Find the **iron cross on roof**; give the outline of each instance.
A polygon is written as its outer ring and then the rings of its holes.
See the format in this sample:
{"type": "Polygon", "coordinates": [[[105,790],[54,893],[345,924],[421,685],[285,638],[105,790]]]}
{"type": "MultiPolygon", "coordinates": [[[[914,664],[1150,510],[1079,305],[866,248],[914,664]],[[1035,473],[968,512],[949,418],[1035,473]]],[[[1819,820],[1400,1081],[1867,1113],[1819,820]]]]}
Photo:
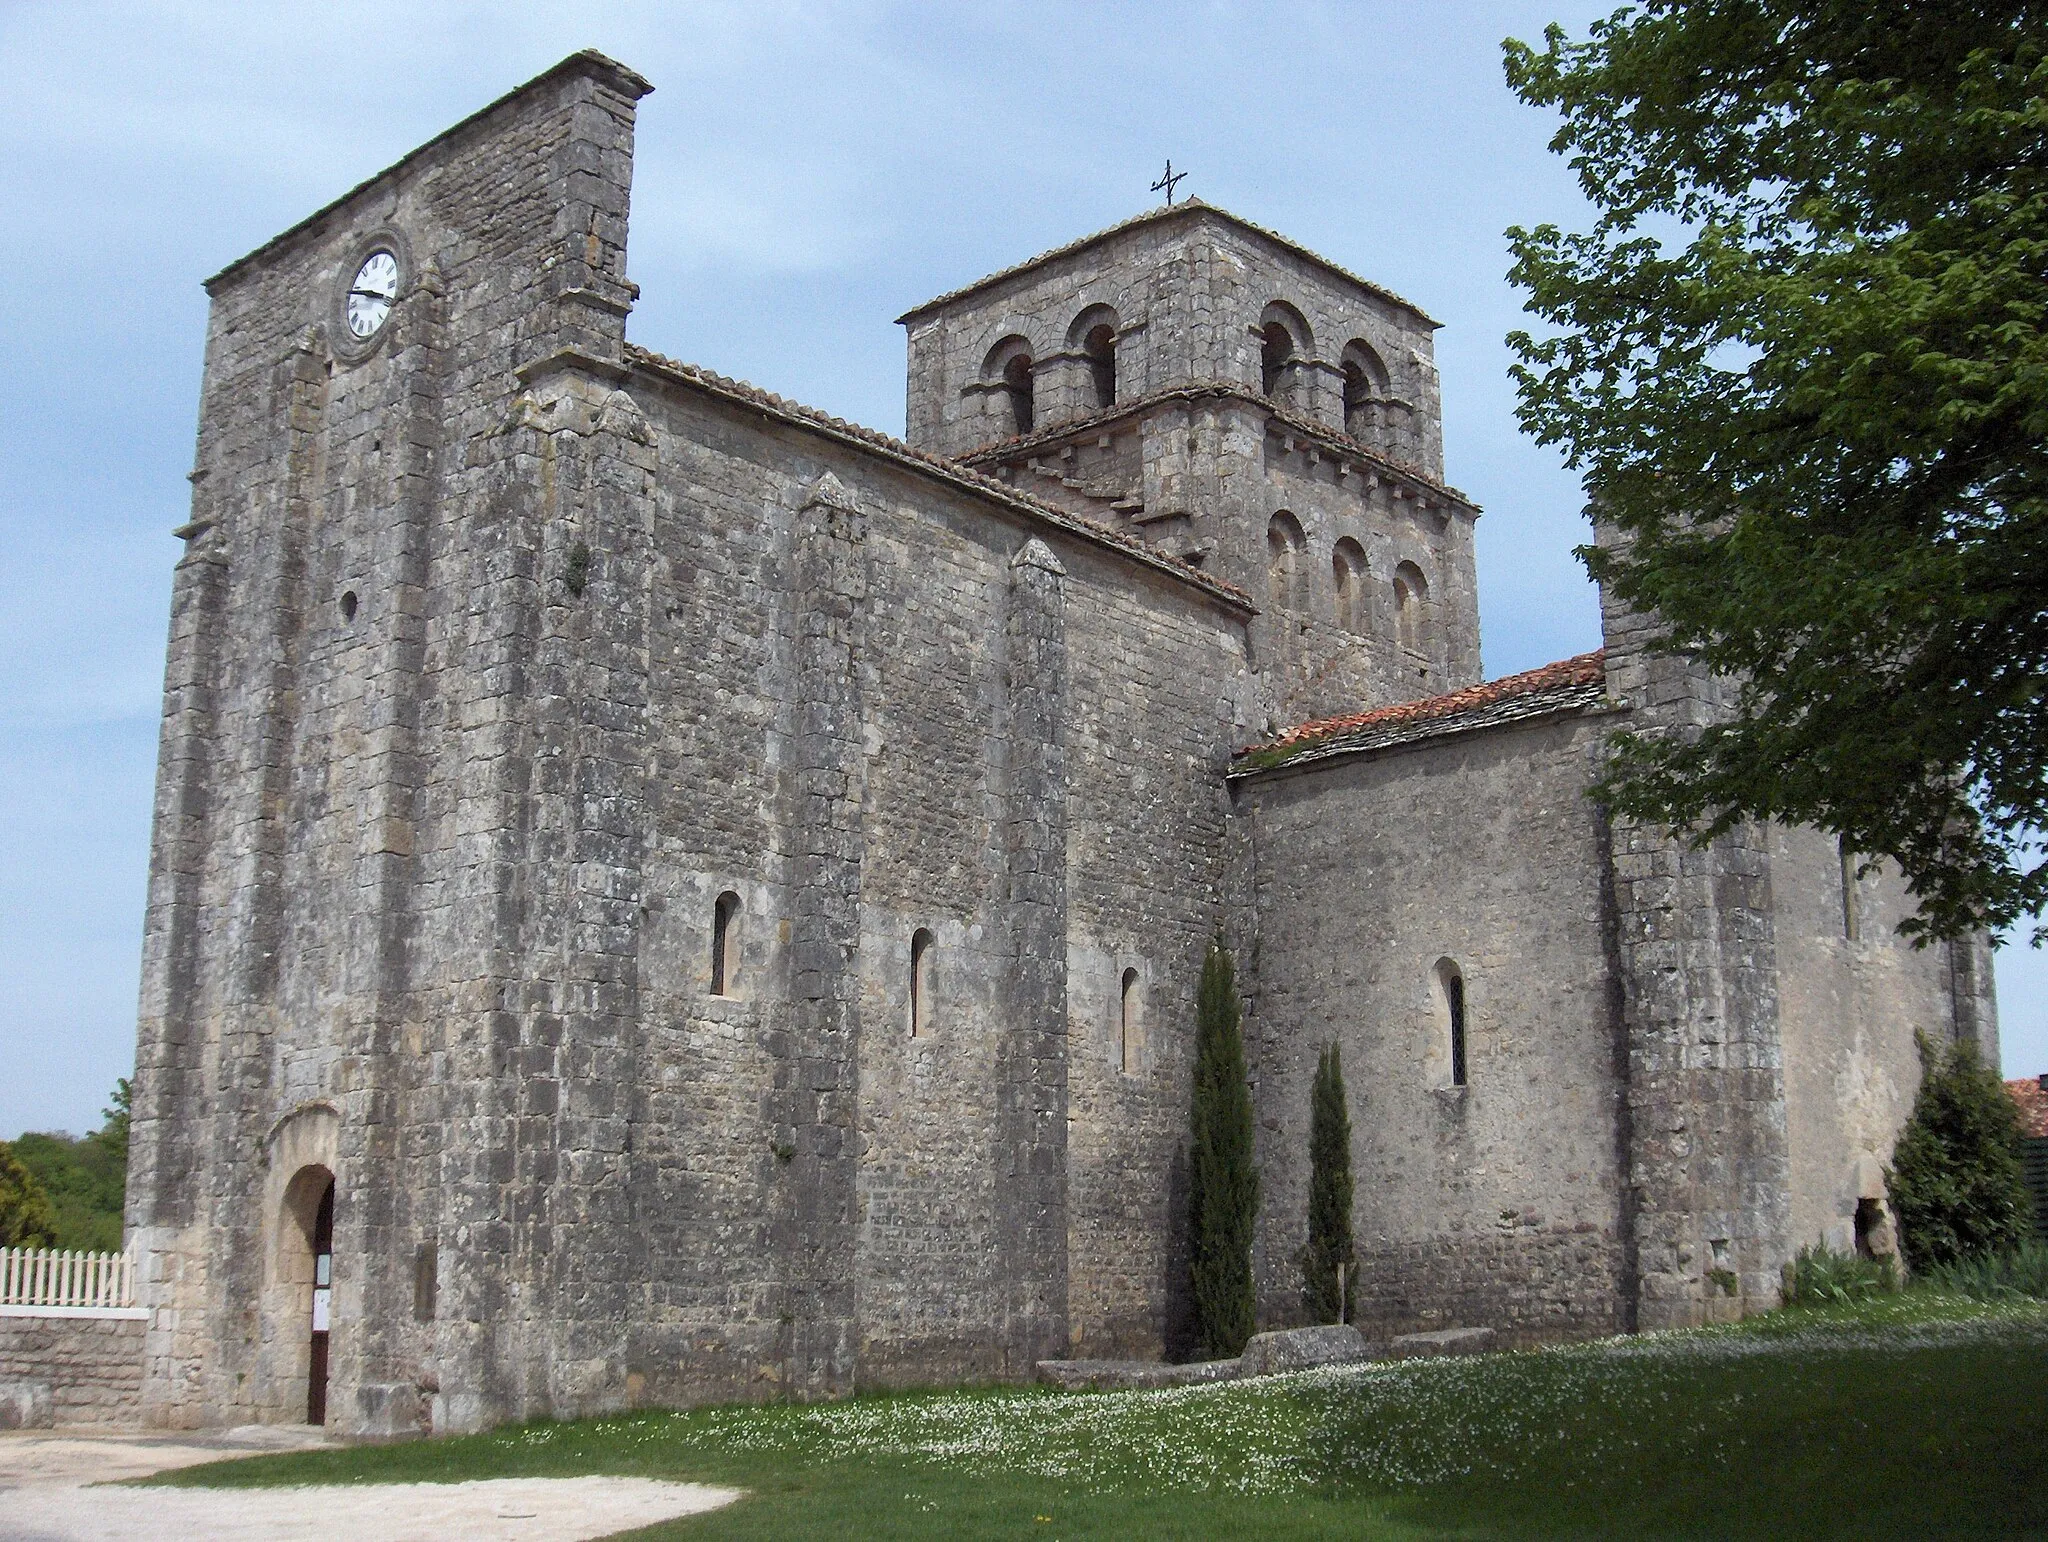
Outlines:
{"type": "Polygon", "coordinates": [[[1163,176],[1151,185],[1151,191],[1165,191],[1167,206],[1173,205],[1175,187],[1178,182],[1185,179],[1186,173],[1174,173],[1170,159],[1166,161],[1163,176]]]}

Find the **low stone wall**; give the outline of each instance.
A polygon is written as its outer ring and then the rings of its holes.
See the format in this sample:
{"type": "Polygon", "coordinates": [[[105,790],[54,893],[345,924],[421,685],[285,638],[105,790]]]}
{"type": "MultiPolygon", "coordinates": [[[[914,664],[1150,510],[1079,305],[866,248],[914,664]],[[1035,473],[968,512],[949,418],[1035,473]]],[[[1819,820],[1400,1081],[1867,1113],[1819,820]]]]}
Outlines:
{"type": "Polygon", "coordinates": [[[1358,1248],[1358,1287],[1354,1320],[1368,1338],[1378,1341],[1445,1328],[1491,1326],[1503,1347],[1524,1347],[1548,1342],[1603,1337],[1630,1329],[1623,1310],[1628,1293],[1622,1245],[1613,1234],[1584,1225],[1541,1230],[1523,1228],[1512,1234],[1459,1234],[1412,1242],[1362,1240],[1358,1248]]]}
{"type": "Polygon", "coordinates": [[[34,1420],[40,1423],[44,1407],[55,1425],[132,1425],[139,1422],[144,1360],[144,1319],[139,1315],[21,1315],[19,1309],[0,1309],[0,1389],[48,1387],[48,1401],[25,1392],[10,1402],[11,1408],[35,1408],[34,1420]]]}

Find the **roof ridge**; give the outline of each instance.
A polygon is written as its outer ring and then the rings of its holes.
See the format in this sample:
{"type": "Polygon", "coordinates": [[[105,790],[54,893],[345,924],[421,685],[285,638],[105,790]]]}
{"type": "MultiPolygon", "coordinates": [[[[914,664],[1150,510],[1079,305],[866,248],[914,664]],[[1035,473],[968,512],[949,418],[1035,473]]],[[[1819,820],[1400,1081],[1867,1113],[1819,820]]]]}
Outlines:
{"type": "Polygon", "coordinates": [[[1123,532],[1023,492],[978,469],[912,445],[887,434],[698,365],[692,365],[630,342],[624,344],[626,361],[641,364],[848,439],[943,476],[952,481],[1026,511],[1058,527],[1119,550],[1177,578],[1189,581],[1239,606],[1257,609],[1246,591],[1123,532]]]}
{"type": "Polygon", "coordinates": [[[1189,214],[1209,213],[1273,242],[1321,266],[1369,292],[1406,309],[1433,328],[1441,325],[1415,304],[1382,285],[1373,282],[1284,235],[1191,195],[1180,203],[1153,208],[990,273],[970,283],[948,291],[910,308],[897,318],[899,324],[1043,264],[1148,223],[1189,214]]]}
{"type": "Polygon", "coordinates": [[[1302,748],[1384,724],[1437,721],[1496,704],[1501,701],[1550,689],[1604,683],[1604,648],[1446,693],[1387,705],[1362,712],[1305,721],[1265,742],[1238,750],[1238,757],[1302,748]]]}

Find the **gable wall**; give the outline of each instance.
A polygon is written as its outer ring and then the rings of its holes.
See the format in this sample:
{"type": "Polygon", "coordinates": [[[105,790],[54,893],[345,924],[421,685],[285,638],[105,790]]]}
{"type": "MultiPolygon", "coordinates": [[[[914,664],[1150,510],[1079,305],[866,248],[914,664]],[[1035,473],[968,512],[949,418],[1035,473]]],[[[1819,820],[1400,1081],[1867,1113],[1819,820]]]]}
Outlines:
{"type": "Polygon", "coordinates": [[[1622,1198],[1622,1049],[1611,971],[1604,829],[1585,794],[1603,729],[1597,720],[1570,718],[1452,735],[1239,782],[1237,806],[1254,826],[1257,931],[1246,1022],[1262,1169],[1258,1275],[1261,1324],[1301,1321],[1299,1251],[1305,1239],[1309,1092],[1321,1047],[1339,1044],[1350,1102],[1359,1273],[1358,1322],[1370,1338],[1450,1326],[1491,1326],[1511,1342],[1612,1332],[1626,1326],[1627,1266],[1622,1198]],[[1452,1087],[1448,1018],[1434,970],[1445,956],[1459,965],[1466,985],[1468,1086],[1452,1087]]]}

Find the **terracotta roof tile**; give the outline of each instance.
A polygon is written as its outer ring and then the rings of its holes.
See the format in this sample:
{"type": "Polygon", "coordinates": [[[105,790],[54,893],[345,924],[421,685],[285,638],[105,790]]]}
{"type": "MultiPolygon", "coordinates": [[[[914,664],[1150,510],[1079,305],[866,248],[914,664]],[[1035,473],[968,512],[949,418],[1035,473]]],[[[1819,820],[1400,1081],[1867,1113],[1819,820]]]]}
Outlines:
{"type": "Polygon", "coordinates": [[[2039,1138],[2048,1137],[2048,1088],[2044,1088],[2041,1078],[2023,1078],[2005,1082],[2005,1086],[2019,1108],[2023,1124],[2029,1136],[2039,1138]]]}
{"type": "Polygon", "coordinates": [[[1360,713],[1312,720],[1290,729],[1265,744],[1245,747],[1240,756],[1284,754],[1374,730],[1422,724],[1449,719],[1496,706],[1514,699],[1574,687],[1592,687],[1604,684],[1604,651],[1596,650],[1534,669],[1441,695],[1391,705],[1360,713]]]}

